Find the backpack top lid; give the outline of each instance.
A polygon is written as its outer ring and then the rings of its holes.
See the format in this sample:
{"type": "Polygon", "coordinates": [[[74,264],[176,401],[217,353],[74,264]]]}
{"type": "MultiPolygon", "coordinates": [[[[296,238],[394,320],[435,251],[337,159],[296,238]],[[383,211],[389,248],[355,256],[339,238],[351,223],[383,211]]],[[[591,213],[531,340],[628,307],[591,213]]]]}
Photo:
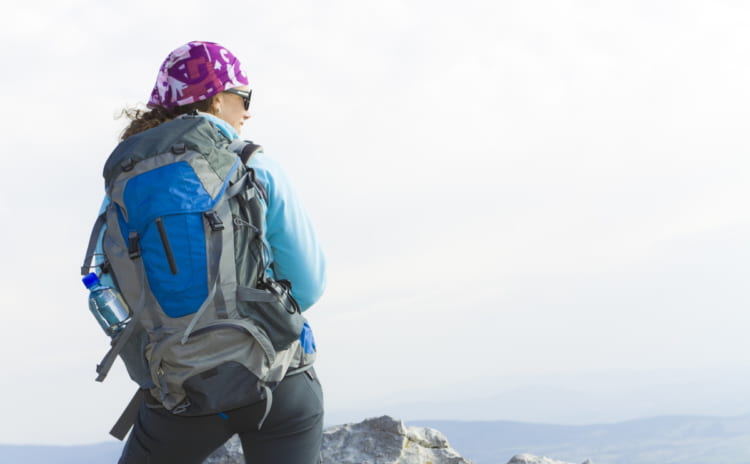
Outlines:
{"type": "Polygon", "coordinates": [[[203,153],[209,153],[219,147],[224,147],[231,142],[226,136],[222,135],[214,124],[206,118],[196,115],[184,115],[134,135],[121,142],[112,152],[106,162],[103,169],[103,176],[105,180],[105,188],[109,188],[114,178],[122,172],[142,160],[168,151],[177,145],[182,144],[186,150],[193,150],[203,153]]]}

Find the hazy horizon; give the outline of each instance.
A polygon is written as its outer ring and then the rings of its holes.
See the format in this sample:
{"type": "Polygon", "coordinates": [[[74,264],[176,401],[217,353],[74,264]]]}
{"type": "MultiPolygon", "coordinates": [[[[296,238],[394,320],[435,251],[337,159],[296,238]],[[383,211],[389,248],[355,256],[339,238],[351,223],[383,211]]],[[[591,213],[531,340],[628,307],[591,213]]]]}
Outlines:
{"type": "MultiPolygon", "coordinates": [[[[325,427],[358,422],[371,417],[386,415],[411,423],[438,421],[465,422],[503,422],[534,425],[577,426],[613,425],[662,417],[728,418],[750,417],[750,406],[745,398],[750,385],[750,380],[738,368],[718,367],[713,369],[645,370],[611,370],[585,371],[574,373],[497,379],[480,384],[457,383],[425,392],[419,389],[405,390],[389,395],[378,395],[368,398],[371,406],[354,405],[330,407],[326,412],[325,427]],[[721,382],[712,381],[712,376],[720,376],[721,382]]],[[[9,442],[0,438],[0,445],[56,446],[65,444],[51,442],[9,442]]],[[[75,444],[92,445],[117,442],[102,429],[101,439],[75,444]]]]}

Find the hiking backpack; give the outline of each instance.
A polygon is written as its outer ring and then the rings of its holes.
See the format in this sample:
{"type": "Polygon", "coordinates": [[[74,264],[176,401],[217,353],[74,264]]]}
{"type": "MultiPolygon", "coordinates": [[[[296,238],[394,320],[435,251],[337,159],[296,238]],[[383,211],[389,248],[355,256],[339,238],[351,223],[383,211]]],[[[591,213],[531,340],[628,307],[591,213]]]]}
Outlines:
{"type": "Polygon", "coordinates": [[[302,348],[299,339],[305,320],[290,292],[291,284],[266,277],[267,252],[262,236],[265,224],[265,191],[246,162],[260,147],[249,142],[228,141],[209,120],[196,115],[184,116],[132,136],[118,145],[104,166],[105,187],[110,202],[95,223],[81,272],[86,275],[92,268],[109,274],[132,312],[131,320],[112,340],[112,347],[97,368],[97,381],[102,381],[118,355],[123,359],[130,376],[142,389],[111,433],[122,440],[146,391],[172,413],[186,416],[220,413],[265,399],[267,416],[271,406],[273,388],[287,375],[304,371],[314,360],[315,353],[302,348]],[[101,234],[102,256],[93,256],[101,234]]]}

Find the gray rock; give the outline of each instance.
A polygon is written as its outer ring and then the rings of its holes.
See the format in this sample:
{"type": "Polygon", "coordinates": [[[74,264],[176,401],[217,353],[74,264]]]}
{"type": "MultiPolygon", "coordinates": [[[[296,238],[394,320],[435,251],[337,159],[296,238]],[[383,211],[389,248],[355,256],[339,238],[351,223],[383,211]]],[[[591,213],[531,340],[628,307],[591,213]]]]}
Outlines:
{"type": "Polygon", "coordinates": [[[203,464],[245,464],[244,454],[242,448],[238,435],[233,435],[222,447],[218,449],[205,460],[203,464]]]}
{"type": "MultiPolygon", "coordinates": [[[[513,457],[507,464],[572,464],[561,461],[554,460],[546,457],[542,457],[536,456],[529,454],[520,454],[513,457]]],[[[583,464],[594,464],[591,460],[587,459],[583,464]]]]}
{"type": "MultiPolygon", "coordinates": [[[[335,426],[324,431],[321,450],[322,464],[472,464],[451,448],[445,436],[436,430],[422,427],[405,427],[402,421],[386,416],[366,420],[360,423],[335,426]]],[[[245,464],[243,452],[239,438],[235,435],[223,446],[206,459],[203,464],[245,464]]],[[[527,454],[520,454],[513,457],[507,464],[571,464],[565,462],[527,454]]],[[[589,459],[582,464],[593,464],[589,459]]]]}
{"type": "Polygon", "coordinates": [[[453,464],[471,464],[449,446],[447,439],[439,432],[433,429],[418,427],[405,427],[403,423],[386,415],[381,417],[368,419],[360,423],[337,426],[327,429],[323,435],[322,458],[323,464],[453,464]]]}
{"type": "MultiPolygon", "coordinates": [[[[360,423],[335,426],[324,431],[321,452],[323,464],[471,464],[451,448],[446,438],[437,430],[420,427],[405,427],[403,422],[386,416],[368,419],[360,423]]],[[[206,459],[203,464],[244,464],[244,457],[239,438],[235,435],[223,446],[206,459]]]]}

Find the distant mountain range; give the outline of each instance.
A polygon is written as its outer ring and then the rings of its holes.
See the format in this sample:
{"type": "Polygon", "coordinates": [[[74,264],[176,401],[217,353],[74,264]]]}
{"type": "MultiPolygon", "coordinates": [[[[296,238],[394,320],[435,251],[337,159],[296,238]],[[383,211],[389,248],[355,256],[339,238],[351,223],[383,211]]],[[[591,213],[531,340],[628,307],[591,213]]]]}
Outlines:
{"type": "Polygon", "coordinates": [[[413,419],[428,420],[494,421],[501,420],[530,423],[581,425],[620,422],[649,417],[676,416],[701,416],[722,417],[750,414],[750,403],[747,399],[750,388],[750,366],[736,366],[713,368],[673,369],[619,369],[582,371],[526,378],[512,376],[458,383],[448,386],[436,385],[428,391],[420,390],[400,391],[387,397],[350,403],[343,408],[332,401],[326,413],[326,422],[331,425],[356,421],[364,417],[376,417],[384,413],[408,421],[413,419]]]}
{"type": "MultiPolygon", "coordinates": [[[[734,417],[667,416],[608,424],[566,426],[504,421],[443,421],[439,420],[407,421],[407,425],[431,427],[440,431],[447,437],[452,447],[464,457],[478,464],[505,464],[515,454],[528,453],[573,463],[580,463],[589,458],[596,464],[750,464],[750,415],[734,417]]],[[[123,445],[117,441],[91,445],[65,446],[0,445],[0,464],[99,464],[116,463],[123,445]]]]}
{"type": "Polygon", "coordinates": [[[90,445],[60,446],[26,445],[0,445],[0,463],[8,464],[117,464],[123,444],[119,442],[107,442],[90,445]]]}
{"type": "Polygon", "coordinates": [[[462,455],[478,464],[504,464],[515,454],[528,453],[573,463],[580,463],[589,458],[596,464],[750,464],[750,415],[735,417],[669,416],[635,420],[610,424],[574,426],[534,424],[505,421],[481,421],[471,422],[428,420],[420,421],[408,421],[408,425],[426,426],[440,430],[448,439],[452,447],[462,455]]]}

